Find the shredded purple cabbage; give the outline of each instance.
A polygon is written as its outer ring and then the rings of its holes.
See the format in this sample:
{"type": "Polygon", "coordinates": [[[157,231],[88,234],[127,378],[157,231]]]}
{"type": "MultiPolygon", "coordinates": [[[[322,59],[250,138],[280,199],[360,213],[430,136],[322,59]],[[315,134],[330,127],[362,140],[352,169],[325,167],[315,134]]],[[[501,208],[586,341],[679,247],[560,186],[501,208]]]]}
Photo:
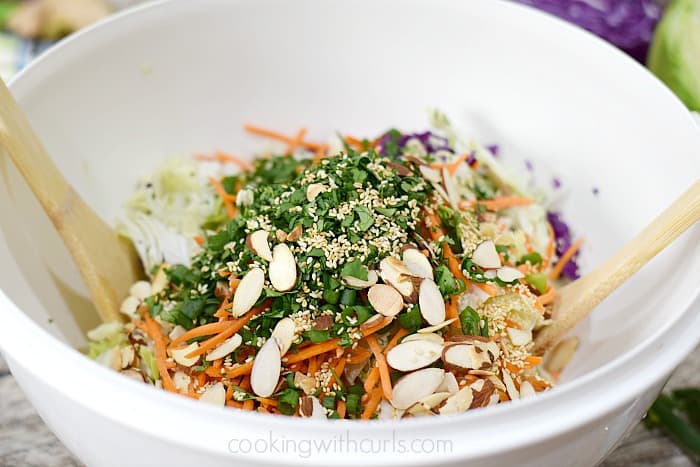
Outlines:
{"type": "Polygon", "coordinates": [[[649,45],[652,38],[654,29],[662,14],[662,7],[655,0],[515,0],[519,2],[543,10],[575,24],[603,38],[622,49],[641,62],[645,62],[649,45]]]}
{"type": "Polygon", "coordinates": [[[441,135],[428,131],[420,133],[412,133],[400,134],[397,139],[396,134],[389,131],[384,134],[378,141],[379,151],[380,155],[387,155],[387,151],[388,143],[394,139],[398,147],[400,153],[409,141],[413,139],[419,141],[425,149],[428,154],[434,154],[440,151],[444,151],[450,153],[454,153],[454,150],[449,146],[449,142],[447,138],[441,135]]]}
{"type": "MultiPolygon", "coordinates": [[[[572,244],[571,232],[568,225],[562,218],[561,214],[557,212],[547,212],[547,218],[553,229],[555,242],[555,253],[559,258],[567,251],[572,244]]],[[[564,267],[561,274],[564,277],[574,280],[580,277],[577,261],[580,251],[579,249],[573,257],[564,267]]]]}

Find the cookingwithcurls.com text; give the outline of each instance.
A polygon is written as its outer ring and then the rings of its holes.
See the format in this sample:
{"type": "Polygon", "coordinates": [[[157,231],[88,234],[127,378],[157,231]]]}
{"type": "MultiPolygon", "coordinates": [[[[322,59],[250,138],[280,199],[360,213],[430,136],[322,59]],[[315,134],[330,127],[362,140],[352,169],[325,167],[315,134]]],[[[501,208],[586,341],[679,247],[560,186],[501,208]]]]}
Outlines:
{"type": "Polygon", "coordinates": [[[290,438],[282,434],[269,431],[267,435],[255,438],[244,437],[240,438],[230,438],[228,445],[229,451],[233,454],[274,454],[295,455],[301,458],[307,458],[323,454],[428,454],[449,453],[453,452],[453,441],[448,439],[418,438],[400,437],[393,430],[390,434],[370,436],[354,436],[348,429],[346,432],[329,437],[307,438],[290,438]]]}

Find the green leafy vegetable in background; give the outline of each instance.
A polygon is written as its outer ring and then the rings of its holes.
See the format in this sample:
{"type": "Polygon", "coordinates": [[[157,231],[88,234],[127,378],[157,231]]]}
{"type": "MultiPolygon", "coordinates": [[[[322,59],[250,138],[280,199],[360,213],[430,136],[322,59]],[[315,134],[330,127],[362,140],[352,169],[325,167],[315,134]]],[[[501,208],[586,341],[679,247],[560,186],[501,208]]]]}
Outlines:
{"type": "Polygon", "coordinates": [[[700,419],[700,390],[694,389],[678,389],[673,391],[671,395],[661,394],[649,410],[646,419],[647,428],[659,428],[669,435],[686,453],[696,464],[700,462],[700,419]]]}
{"type": "Polygon", "coordinates": [[[700,111],[700,0],[674,0],[667,8],[663,17],[656,30],[648,58],[648,68],[668,85],[691,110],[700,111]]]}

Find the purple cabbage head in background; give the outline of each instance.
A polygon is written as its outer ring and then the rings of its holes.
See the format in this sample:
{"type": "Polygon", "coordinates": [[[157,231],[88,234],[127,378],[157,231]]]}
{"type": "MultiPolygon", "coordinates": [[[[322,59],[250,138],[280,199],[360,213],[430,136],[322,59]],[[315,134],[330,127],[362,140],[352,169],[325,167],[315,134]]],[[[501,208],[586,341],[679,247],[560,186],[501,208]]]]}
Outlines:
{"type": "MultiPolygon", "coordinates": [[[[558,257],[560,257],[568,250],[572,243],[571,233],[569,228],[562,218],[561,213],[551,212],[547,212],[547,218],[552,227],[555,241],[555,252],[558,257]]],[[[579,249],[570,261],[566,264],[562,270],[561,276],[569,279],[574,280],[580,277],[578,269],[577,259],[580,251],[579,249]]]]}
{"type": "Polygon", "coordinates": [[[603,38],[622,49],[641,62],[645,63],[648,47],[653,35],[654,29],[662,14],[662,7],[655,0],[514,0],[520,3],[529,5],[548,12],[563,19],[573,23],[603,38]]]}

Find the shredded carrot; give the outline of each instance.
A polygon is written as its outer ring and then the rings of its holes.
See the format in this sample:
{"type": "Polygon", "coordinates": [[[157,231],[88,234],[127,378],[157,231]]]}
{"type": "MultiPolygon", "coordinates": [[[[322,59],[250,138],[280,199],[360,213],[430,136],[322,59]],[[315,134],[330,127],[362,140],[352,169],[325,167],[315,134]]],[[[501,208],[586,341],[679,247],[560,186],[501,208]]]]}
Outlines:
{"type": "Polygon", "coordinates": [[[389,316],[386,316],[381,319],[374,325],[370,328],[363,330],[362,333],[364,337],[371,335],[380,330],[384,328],[388,325],[393,321],[393,317],[389,316]]]}
{"type": "Polygon", "coordinates": [[[515,375],[516,374],[520,373],[522,370],[521,368],[509,362],[506,362],[505,365],[506,369],[511,373],[515,375]]]}
{"type": "Polygon", "coordinates": [[[248,399],[243,402],[242,409],[245,410],[250,411],[254,409],[254,402],[252,399],[248,399]]]}
{"type": "Polygon", "coordinates": [[[347,359],[347,364],[357,364],[363,362],[367,360],[371,354],[369,350],[359,347],[352,351],[349,355],[347,359]]]}
{"type": "Polygon", "coordinates": [[[359,151],[363,151],[364,147],[363,141],[358,138],[347,135],[346,134],[343,138],[345,142],[348,146],[350,146],[359,151]]]}
{"type": "Polygon", "coordinates": [[[371,335],[365,338],[376,360],[379,370],[382,392],[387,400],[392,400],[392,387],[389,369],[386,359],[378,343],[375,335],[371,335]]]}
{"type": "Polygon", "coordinates": [[[315,151],[313,159],[314,164],[315,163],[319,163],[324,157],[327,151],[323,148],[319,148],[315,151]]]}
{"type": "Polygon", "coordinates": [[[242,328],[254,317],[261,313],[269,307],[268,301],[265,301],[261,306],[255,307],[246,313],[244,316],[232,321],[225,321],[229,326],[220,331],[217,335],[201,343],[197,349],[187,354],[185,358],[193,358],[213,349],[232,336],[242,328]]]}
{"type": "MultiPolygon", "coordinates": [[[[221,378],[222,375],[220,365],[218,369],[214,366],[207,367],[204,371],[207,375],[208,376],[212,378],[221,378]]],[[[222,360],[218,360],[219,363],[222,360]]]]}
{"type": "Polygon", "coordinates": [[[225,330],[229,326],[229,322],[219,322],[215,323],[209,323],[192,329],[184,333],[172,341],[170,348],[174,348],[178,346],[182,343],[193,338],[207,336],[207,335],[216,334],[225,330]]]}
{"type": "Polygon", "coordinates": [[[202,372],[198,374],[197,377],[198,386],[201,387],[205,386],[207,382],[207,374],[204,372],[202,372]]]}
{"type": "Polygon", "coordinates": [[[526,362],[525,368],[532,368],[538,365],[542,362],[542,357],[540,356],[529,356],[525,358],[525,362],[526,362]]]}
{"type": "Polygon", "coordinates": [[[408,330],[404,328],[400,328],[387,344],[384,349],[385,354],[399,343],[400,339],[409,334],[409,330],[408,330]]]}
{"type": "MultiPolygon", "coordinates": [[[[289,145],[296,139],[275,131],[247,124],[243,127],[248,132],[280,141],[289,145]]],[[[302,141],[299,145],[311,150],[317,150],[320,148],[328,148],[328,144],[306,142],[308,141],[302,141]]]]}
{"type": "Polygon", "coordinates": [[[213,316],[220,319],[220,321],[226,320],[230,315],[228,308],[229,308],[231,304],[229,302],[228,297],[226,297],[217,310],[217,311],[213,316]]]}
{"type": "Polygon", "coordinates": [[[228,216],[231,218],[235,217],[236,212],[234,207],[232,203],[231,195],[227,192],[218,180],[213,177],[209,177],[209,181],[214,188],[218,196],[219,196],[223,203],[228,216]]]}
{"type": "Polygon", "coordinates": [[[578,238],[564,253],[559,260],[554,266],[551,271],[549,275],[549,279],[553,280],[557,279],[560,275],[563,269],[566,265],[574,256],[581,246],[583,242],[583,238],[578,238]]]}
{"type": "Polygon", "coordinates": [[[267,408],[270,407],[277,407],[278,403],[278,401],[274,399],[258,397],[257,399],[261,404],[267,408]]]}
{"type": "MultiPolygon", "coordinates": [[[[226,376],[228,378],[233,378],[245,375],[249,375],[252,370],[253,360],[242,364],[227,371],[226,376]]],[[[244,385],[245,380],[239,385],[243,388],[245,388],[244,385]]]]}
{"type": "Polygon", "coordinates": [[[329,351],[337,349],[339,345],[340,339],[336,338],[306,347],[295,354],[291,354],[283,359],[286,364],[290,364],[302,361],[329,351]]]}
{"type": "Polygon", "coordinates": [[[226,388],[225,399],[226,401],[230,401],[232,399],[234,390],[233,387],[235,385],[231,384],[228,384],[226,388]]]}
{"type": "Polygon", "coordinates": [[[204,242],[204,241],[203,237],[199,236],[195,236],[194,239],[197,244],[201,246],[204,242]]]}
{"type": "Polygon", "coordinates": [[[298,133],[296,137],[288,144],[287,150],[287,154],[293,154],[293,153],[303,142],[304,137],[307,131],[305,128],[301,128],[298,133]]]}
{"type": "Polygon", "coordinates": [[[205,155],[199,154],[194,156],[195,160],[206,161],[216,161],[220,163],[232,163],[239,166],[245,171],[252,170],[252,166],[246,161],[236,156],[221,151],[217,151],[212,155],[205,155]]]}
{"type": "Polygon", "coordinates": [[[364,383],[364,389],[366,393],[369,393],[376,385],[379,379],[379,368],[374,365],[368,373],[364,383]]]}
{"type": "Polygon", "coordinates": [[[341,377],[346,365],[347,361],[347,360],[344,355],[339,358],[339,362],[335,365],[334,370],[335,374],[340,378],[341,377]]]}
{"type": "Polygon", "coordinates": [[[151,318],[147,311],[144,315],[145,327],[148,334],[154,342],[156,362],[162,380],[163,388],[171,392],[178,392],[173,381],[169,374],[166,362],[166,338],[162,333],[159,324],[151,318]]]}
{"type": "Polygon", "coordinates": [[[467,200],[459,202],[459,207],[464,209],[467,208],[474,208],[477,204],[482,206],[491,211],[496,211],[510,207],[517,206],[523,206],[532,204],[532,200],[526,197],[510,196],[502,196],[487,200],[467,200]]]}
{"type": "Polygon", "coordinates": [[[446,319],[456,319],[450,325],[451,333],[462,334],[461,323],[459,319],[458,300],[455,295],[446,301],[446,305],[445,309],[446,315],[445,314],[446,319]]]}
{"type": "Polygon", "coordinates": [[[226,402],[226,406],[234,408],[242,409],[243,408],[243,404],[240,402],[232,400],[227,400],[226,402]]]}
{"type": "Polygon", "coordinates": [[[364,410],[361,415],[361,419],[370,419],[375,413],[381,401],[382,397],[382,388],[377,388],[373,390],[364,410]]]}
{"type": "Polygon", "coordinates": [[[472,285],[474,285],[486,293],[491,296],[494,296],[498,294],[498,289],[494,286],[490,284],[486,283],[471,282],[474,284],[472,285]]]}
{"type": "Polygon", "coordinates": [[[556,296],[556,290],[550,285],[544,294],[540,296],[536,299],[536,305],[544,306],[553,302],[556,296]]]}
{"type": "Polygon", "coordinates": [[[459,165],[466,161],[469,157],[469,153],[464,153],[452,162],[446,164],[446,168],[447,168],[450,175],[454,176],[456,172],[459,167],[459,165]]]}
{"type": "Polygon", "coordinates": [[[308,376],[313,377],[318,370],[318,356],[313,356],[308,359],[308,363],[307,374],[308,376]]]}
{"type": "Polygon", "coordinates": [[[340,419],[341,419],[345,418],[346,412],[346,402],[342,400],[338,401],[336,410],[338,414],[340,419]]]}

